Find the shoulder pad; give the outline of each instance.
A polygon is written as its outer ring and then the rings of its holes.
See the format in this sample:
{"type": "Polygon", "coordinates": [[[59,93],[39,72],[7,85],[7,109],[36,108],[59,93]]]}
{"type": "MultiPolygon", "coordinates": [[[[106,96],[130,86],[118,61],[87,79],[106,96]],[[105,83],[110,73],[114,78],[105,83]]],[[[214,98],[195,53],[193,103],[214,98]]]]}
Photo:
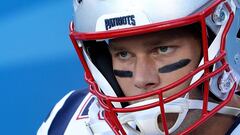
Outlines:
{"type": "Polygon", "coordinates": [[[72,91],[70,92],[66,95],[56,104],[47,118],[43,123],[39,129],[37,134],[40,135],[44,134],[45,135],[49,134],[51,135],[55,135],[55,134],[59,135],[60,134],[64,134],[65,131],[74,115],[77,113],[79,114],[78,117],[81,118],[87,118],[87,109],[90,105],[92,101],[90,100],[94,98],[93,97],[92,94],[88,93],[88,89],[83,89],[85,90],[80,90],[72,91]],[[80,113],[79,111],[80,109],[80,113]]]}

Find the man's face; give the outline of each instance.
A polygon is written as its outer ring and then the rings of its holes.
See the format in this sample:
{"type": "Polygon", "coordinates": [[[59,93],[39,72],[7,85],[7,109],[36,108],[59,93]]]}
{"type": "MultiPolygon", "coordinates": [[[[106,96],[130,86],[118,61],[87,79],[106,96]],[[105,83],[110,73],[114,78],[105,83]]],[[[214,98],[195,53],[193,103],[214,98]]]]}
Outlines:
{"type": "MultiPolygon", "coordinates": [[[[200,43],[199,38],[197,38],[191,33],[185,30],[181,29],[177,29],[173,30],[170,30],[147,34],[110,40],[110,51],[112,56],[113,66],[114,72],[118,82],[123,91],[126,96],[132,96],[141,94],[149,91],[158,89],[178,80],[192,71],[197,67],[200,59],[201,51],[200,43]]],[[[173,94],[189,85],[190,79],[177,87],[164,94],[165,97],[173,94]]]]}

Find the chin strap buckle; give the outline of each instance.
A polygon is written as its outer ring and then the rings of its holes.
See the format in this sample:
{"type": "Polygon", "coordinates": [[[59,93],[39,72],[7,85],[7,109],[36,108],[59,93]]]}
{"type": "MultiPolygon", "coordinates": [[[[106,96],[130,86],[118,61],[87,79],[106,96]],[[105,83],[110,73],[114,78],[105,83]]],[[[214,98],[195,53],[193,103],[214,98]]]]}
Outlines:
{"type": "Polygon", "coordinates": [[[232,75],[231,72],[227,72],[225,70],[223,74],[219,79],[219,88],[221,92],[225,94],[228,93],[229,93],[229,92],[233,86],[235,82],[235,80],[232,75]]]}

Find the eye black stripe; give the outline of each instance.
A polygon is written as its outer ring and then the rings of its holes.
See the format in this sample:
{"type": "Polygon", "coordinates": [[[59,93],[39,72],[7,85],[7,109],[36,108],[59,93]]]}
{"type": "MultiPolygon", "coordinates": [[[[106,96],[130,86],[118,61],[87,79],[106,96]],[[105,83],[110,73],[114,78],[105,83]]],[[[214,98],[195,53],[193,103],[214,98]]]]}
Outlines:
{"type": "Polygon", "coordinates": [[[189,59],[183,59],[179,61],[178,62],[167,65],[160,68],[159,69],[159,73],[168,73],[179,69],[184,67],[190,63],[192,61],[189,59]]]}
{"type": "Polygon", "coordinates": [[[115,75],[119,77],[132,77],[133,75],[134,74],[130,71],[117,70],[113,70],[115,75]]]}

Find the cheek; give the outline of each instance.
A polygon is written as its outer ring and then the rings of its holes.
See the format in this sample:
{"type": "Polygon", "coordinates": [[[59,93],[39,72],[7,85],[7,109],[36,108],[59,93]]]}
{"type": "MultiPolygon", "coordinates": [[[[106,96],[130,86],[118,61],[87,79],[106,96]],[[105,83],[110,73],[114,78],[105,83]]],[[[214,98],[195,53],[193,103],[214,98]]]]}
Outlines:
{"type": "Polygon", "coordinates": [[[113,69],[115,69],[121,66],[120,63],[119,65],[117,61],[116,63],[116,61],[112,56],[112,61],[113,69]]]}
{"type": "Polygon", "coordinates": [[[134,92],[133,83],[128,83],[132,81],[131,78],[126,78],[116,77],[117,80],[119,85],[120,85],[121,88],[125,96],[137,95],[135,94],[136,92],[135,90],[134,92]]]}
{"type": "Polygon", "coordinates": [[[128,61],[126,62],[118,60],[115,58],[116,59],[112,58],[112,61],[113,69],[125,71],[132,71],[133,63],[129,63],[128,61]]]}
{"type": "MultiPolygon", "coordinates": [[[[177,81],[188,74],[192,71],[196,69],[196,65],[198,65],[194,62],[192,60],[189,64],[181,69],[177,70],[173,72],[162,74],[160,73],[162,87],[163,87],[170,84],[175,82],[177,81]]],[[[188,87],[191,81],[191,78],[187,80],[176,87],[164,93],[164,97],[167,97],[177,93],[182,90],[188,87]]]]}
{"type": "MultiPolygon", "coordinates": [[[[171,73],[167,75],[163,74],[165,75],[159,75],[161,76],[162,86],[163,87],[175,82],[182,78],[183,76],[187,74],[188,73],[184,73],[180,71],[176,71],[178,72],[171,73]]],[[[163,93],[164,98],[165,97],[168,97],[173,95],[188,87],[190,83],[191,79],[188,79],[188,80],[173,88],[163,93]]]]}

